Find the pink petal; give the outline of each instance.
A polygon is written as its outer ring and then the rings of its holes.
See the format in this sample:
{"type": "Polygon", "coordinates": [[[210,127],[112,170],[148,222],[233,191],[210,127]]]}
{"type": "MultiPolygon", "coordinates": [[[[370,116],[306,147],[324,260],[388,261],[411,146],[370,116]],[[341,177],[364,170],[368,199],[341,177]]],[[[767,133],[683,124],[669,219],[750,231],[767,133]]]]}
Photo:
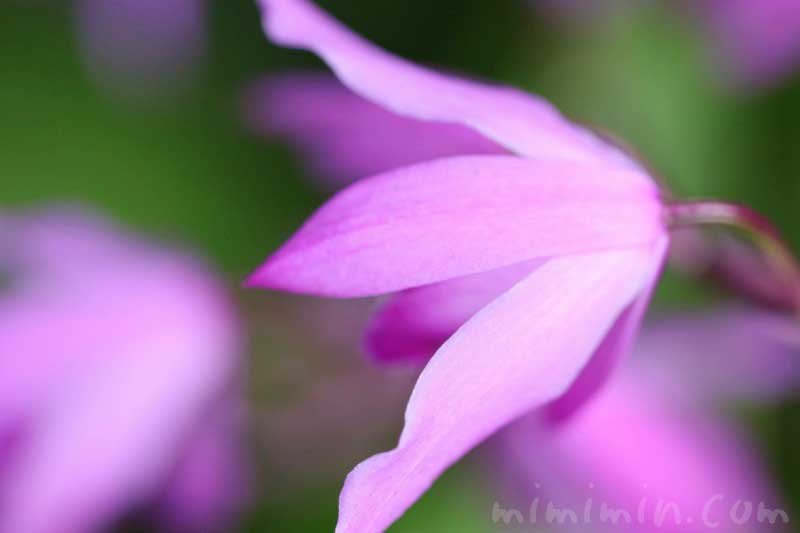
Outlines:
{"type": "Polygon", "coordinates": [[[800,378],[800,328],[794,319],[783,314],[732,308],[708,313],[696,313],[664,318],[651,323],[637,343],[637,351],[642,354],[639,362],[641,379],[646,379],[651,387],[671,390],[676,401],[685,401],[690,403],[753,402],[775,401],[796,394],[800,378]]]}
{"type": "Polygon", "coordinates": [[[26,238],[4,240],[3,262],[11,266],[13,283],[0,299],[0,435],[9,427],[20,427],[20,436],[13,447],[13,460],[3,466],[0,491],[0,532],[65,533],[100,530],[129,510],[149,502],[156,495],[205,414],[231,384],[237,362],[238,334],[227,300],[214,278],[189,258],[136,242],[131,243],[107,227],[102,230],[98,221],[56,216],[13,220],[14,235],[26,238]]]}
{"type": "Polygon", "coordinates": [[[260,0],[265,31],[275,42],[286,46],[307,49],[316,53],[331,67],[344,84],[363,97],[399,114],[422,120],[465,124],[473,128],[490,139],[516,153],[532,157],[555,157],[632,169],[640,168],[629,157],[588,131],[565,120],[555,108],[543,99],[513,89],[477,83],[439,74],[387,53],[355,34],[307,0],[260,0]]]}
{"type": "Polygon", "coordinates": [[[566,161],[526,160],[509,156],[466,156],[425,163],[358,182],[340,193],[313,215],[291,240],[278,251],[248,280],[249,285],[330,296],[363,296],[386,293],[494,269],[529,260],[566,254],[647,245],[664,235],[660,203],[651,185],[634,180],[631,173],[598,169],[566,161]]]}
{"type": "Polygon", "coordinates": [[[516,486],[502,508],[517,507],[521,502],[527,521],[529,505],[538,498],[538,522],[544,524],[547,503],[574,510],[582,524],[587,501],[592,500],[590,515],[591,531],[604,532],[632,528],[637,531],[676,531],[699,532],[711,529],[703,519],[705,509],[710,523],[720,522],[719,531],[737,530],[728,513],[738,499],[753,502],[754,516],[746,531],[782,531],[779,526],[759,525],[754,514],[760,501],[773,508],[780,505],[752,446],[728,426],[692,407],[684,410],[665,389],[651,389],[631,367],[627,368],[565,424],[553,425],[537,412],[512,425],[496,442],[498,447],[491,452],[507,469],[506,481],[516,486]],[[656,522],[658,500],[676,503],[681,513],[681,526],[676,525],[670,512],[660,527],[656,522]],[[611,509],[622,509],[629,513],[633,526],[620,519],[620,524],[614,527],[600,519],[603,502],[611,509]],[[640,523],[638,513],[641,505],[644,509],[640,523]]]}
{"type": "Polygon", "coordinates": [[[615,369],[630,352],[639,331],[666,258],[670,240],[665,238],[656,246],[652,273],[644,288],[633,302],[620,316],[589,362],[567,392],[547,408],[550,416],[557,420],[567,418],[580,408],[603,387],[615,369]]]}
{"type": "Polygon", "coordinates": [[[155,347],[151,347],[153,357],[138,361],[134,356],[115,359],[93,372],[73,377],[70,382],[73,389],[65,391],[66,383],[52,394],[53,403],[37,415],[31,430],[32,434],[9,473],[9,487],[15,487],[7,494],[0,532],[25,531],[35,533],[75,532],[92,530],[105,525],[125,511],[145,503],[178,459],[179,446],[197,416],[193,399],[204,394],[207,378],[198,373],[176,380],[176,374],[186,369],[185,364],[155,347]]]}
{"type": "Polygon", "coordinates": [[[534,260],[491,271],[455,279],[427,286],[414,288],[391,296],[373,317],[366,334],[365,345],[367,352],[378,361],[389,363],[404,362],[424,364],[455,331],[480,310],[512,287],[544,263],[534,260]]]}
{"type": "Polygon", "coordinates": [[[159,522],[166,530],[178,533],[226,532],[236,522],[235,517],[248,497],[247,488],[250,484],[241,436],[243,407],[234,401],[227,401],[214,416],[208,417],[194,435],[175,472],[159,502],[160,515],[159,522]]]}
{"type": "Polygon", "coordinates": [[[268,137],[284,138],[292,143],[310,165],[310,170],[325,189],[338,189],[359,178],[421,162],[450,156],[474,154],[502,154],[506,151],[471,129],[460,125],[416,120],[392,113],[352,92],[330,75],[305,73],[266,78],[256,83],[247,93],[245,100],[246,119],[256,131],[268,137]]]}
{"type": "Polygon", "coordinates": [[[636,297],[652,276],[654,257],[652,248],[563,257],[549,261],[473,317],[437,352],[420,376],[406,411],[406,424],[396,449],[372,457],[355,468],[348,477],[340,499],[339,533],[353,532],[364,533],[382,531],[398,518],[447,467],[496,430],[527,411],[556,398],[568,388],[620,314],[636,297]]]}

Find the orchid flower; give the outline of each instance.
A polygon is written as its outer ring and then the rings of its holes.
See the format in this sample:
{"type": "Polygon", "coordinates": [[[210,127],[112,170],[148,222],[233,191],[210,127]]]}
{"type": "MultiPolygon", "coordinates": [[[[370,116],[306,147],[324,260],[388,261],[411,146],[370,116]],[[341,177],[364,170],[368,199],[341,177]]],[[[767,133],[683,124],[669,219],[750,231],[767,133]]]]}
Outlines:
{"type": "MultiPolygon", "coordinates": [[[[668,206],[645,168],[620,149],[563,117],[547,101],[515,90],[463,80],[422,68],[373,46],[306,0],[261,0],[265,30],[275,43],[315,51],[353,93],[392,114],[422,124],[471,130],[495,145],[498,154],[484,148],[453,157],[450,146],[429,151],[433,159],[395,168],[360,181],[334,196],[248,280],[250,286],[333,297],[361,297],[395,293],[383,306],[368,332],[368,345],[376,358],[389,360],[413,354],[426,360],[432,338],[436,349],[419,378],[406,410],[405,425],[396,448],[368,459],[350,472],[341,496],[338,532],[369,532],[385,530],[453,463],[483,440],[522,415],[568,394],[575,407],[590,397],[632,342],[661,268],[670,238],[667,224],[675,213],[692,220],[703,206],[668,206]]],[[[314,152],[325,150],[326,135],[310,145],[314,152]]]]}
{"type": "Polygon", "coordinates": [[[155,91],[161,91],[180,82],[193,73],[203,55],[206,45],[206,8],[204,0],[77,0],[75,8],[81,48],[90,73],[99,84],[115,93],[131,97],[149,96],[155,91]]]}
{"type": "Polygon", "coordinates": [[[243,497],[244,468],[239,439],[242,411],[236,382],[239,364],[240,335],[231,307],[217,280],[193,259],[122,234],[100,220],[73,212],[55,210],[29,214],[0,213],[0,267],[6,281],[0,296],[0,443],[0,532],[67,533],[103,530],[135,511],[148,508],[164,527],[180,531],[209,531],[223,526],[243,497]]]}
{"type": "Polygon", "coordinates": [[[781,503],[754,446],[719,411],[724,407],[743,400],[749,405],[780,400],[795,390],[800,374],[797,352],[800,347],[800,330],[794,320],[778,314],[725,309],[702,317],[689,315],[658,321],[646,327],[636,346],[635,355],[620,370],[619,374],[568,421],[552,416],[557,405],[531,413],[504,431],[492,444],[491,456],[501,468],[500,480],[508,491],[509,500],[495,509],[494,519],[501,524],[547,524],[547,505],[575,514],[566,518],[564,527],[574,527],[576,531],[614,531],[622,527],[634,527],[638,531],[705,531],[715,528],[753,532],[786,530],[787,513],[779,509],[781,503]],[[529,515],[532,504],[537,514],[529,515]]]}

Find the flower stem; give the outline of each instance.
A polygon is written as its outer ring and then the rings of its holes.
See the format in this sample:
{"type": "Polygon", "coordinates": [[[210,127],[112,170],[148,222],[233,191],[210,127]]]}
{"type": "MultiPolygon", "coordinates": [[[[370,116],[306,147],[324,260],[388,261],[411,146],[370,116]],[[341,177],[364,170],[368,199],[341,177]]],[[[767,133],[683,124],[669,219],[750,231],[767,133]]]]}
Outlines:
{"type": "Polygon", "coordinates": [[[758,213],[742,205],[713,201],[693,201],[672,203],[667,206],[667,214],[670,227],[701,226],[715,226],[728,227],[738,230],[747,235],[762,253],[780,278],[780,282],[789,292],[788,296],[795,314],[800,315],[800,268],[791,251],[778,232],[767,219],[758,213]]]}

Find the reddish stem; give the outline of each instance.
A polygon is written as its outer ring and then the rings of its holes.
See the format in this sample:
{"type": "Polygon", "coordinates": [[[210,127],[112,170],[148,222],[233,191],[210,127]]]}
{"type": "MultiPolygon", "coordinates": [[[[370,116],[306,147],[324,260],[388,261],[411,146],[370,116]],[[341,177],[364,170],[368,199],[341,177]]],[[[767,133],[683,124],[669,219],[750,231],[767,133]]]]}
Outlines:
{"type": "Polygon", "coordinates": [[[759,248],[780,277],[780,281],[790,292],[789,296],[794,312],[800,316],[800,269],[791,251],[775,228],[765,217],[745,206],[715,201],[702,200],[669,204],[667,208],[668,223],[672,227],[707,225],[730,227],[744,232],[759,248]]]}

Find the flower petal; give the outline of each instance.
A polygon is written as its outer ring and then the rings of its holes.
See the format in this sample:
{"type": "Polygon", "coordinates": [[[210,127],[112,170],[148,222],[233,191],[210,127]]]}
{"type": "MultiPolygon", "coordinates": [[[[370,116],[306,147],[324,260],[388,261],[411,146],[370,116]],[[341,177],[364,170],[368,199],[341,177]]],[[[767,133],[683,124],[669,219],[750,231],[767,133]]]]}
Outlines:
{"type": "Polygon", "coordinates": [[[425,163],[358,182],[340,193],[315,213],[290,241],[274,254],[248,281],[249,285],[320,295],[349,297],[382,294],[502,267],[527,260],[567,254],[648,245],[664,235],[660,202],[649,185],[629,182],[630,173],[597,169],[566,161],[527,160],[509,156],[466,156],[425,163]]]}
{"type": "Polygon", "coordinates": [[[225,405],[220,406],[217,413],[205,420],[191,440],[160,499],[157,513],[158,523],[163,525],[163,530],[175,532],[227,531],[237,520],[237,516],[249,498],[250,477],[241,437],[243,426],[244,406],[235,399],[226,398],[225,405]]]}
{"type": "Polygon", "coordinates": [[[134,357],[142,352],[112,354],[123,356],[71,380],[68,387],[64,383],[50,395],[54,403],[38,414],[24,447],[7,473],[8,486],[15,488],[6,495],[0,531],[67,532],[89,531],[105,526],[122,513],[141,504],[156,491],[175,463],[186,434],[197,420],[195,399],[206,394],[210,377],[201,374],[180,376],[187,371],[186,361],[178,359],[151,341],[128,349],[145,348],[151,357],[134,357]]]}
{"type": "MultiPolygon", "coordinates": [[[[452,334],[476,313],[544,263],[534,260],[491,271],[407,290],[390,296],[371,319],[365,338],[365,349],[377,362],[424,364],[452,334]]],[[[583,389],[582,397],[602,381],[615,365],[619,356],[628,352],[650,300],[652,290],[642,291],[635,301],[621,316],[572,389],[583,389]]],[[[568,394],[558,402],[576,404],[581,402],[572,394],[568,394]]],[[[662,261],[666,254],[668,241],[664,239],[661,248],[662,261]]],[[[654,288],[658,276],[655,270],[649,288],[654,288]]]]}
{"type": "Polygon", "coordinates": [[[445,157],[474,154],[502,154],[507,152],[470,128],[455,124],[416,120],[393,113],[355,94],[330,75],[300,73],[277,77],[268,77],[254,84],[246,94],[244,105],[246,118],[254,130],[268,137],[281,137],[291,142],[310,164],[310,171],[325,189],[339,189],[359,178],[417,163],[445,157]]]}
{"type": "Polygon", "coordinates": [[[472,318],[438,351],[420,376],[406,411],[406,424],[396,449],[372,457],[355,468],[348,477],[340,499],[339,533],[382,531],[402,514],[430,485],[441,472],[493,432],[527,411],[555,399],[567,389],[622,311],[635,299],[652,275],[653,252],[650,248],[563,257],[550,260],[472,318]]]}
{"type": "Polygon", "coordinates": [[[647,326],[635,349],[642,355],[638,358],[641,379],[647,379],[651,387],[672,389],[674,398],[692,403],[749,402],[766,402],[779,400],[796,393],[800,377],[800,328],[792,318],[778,313],[730,308],[708,313],[697,313],[663,318],[647,326]]]}
{"type": "Polygon", "coordinates": [[[307,0],[258,0],[262,9],[265,32],[277,43],[287,46],[312,50],[324,59],[346,86],[362,96],[397,113],[421,120],[458,123],[472,127],[490,139],[516,153],[531,157],[555,157],[639,169],[638,165],[619,150],[588,131],[569,122],[547,101],[517,90],[472,82],[444,75],[421,67],[385,52],[354,33],[307,0]]]}
{"type": "Polygon", "coordinates": [[[0,298],[0,441],[9,427],[19,435],[3,464],[0,491],[0,531],[32,533],[98,531],[131,510],[155,498],[198,425],[224,392],[236,393],[234,381],[238,364],[239,334],[227,298],[215,278],[193,259],[127,238],[94,220],[64,213],[7,219],[0,236],[4,250],[2,260],[10,262],[12,283],[0,298]]]}
{"type": "Polygon", "coordinates": [[[629,354],[639,331],[668,252],[670,240],[665,237],[655,248],[653,267],[650,278],[643,289],[634,301],[620,316],[589,362],[567,392],[547,408],[551,419],[562,420],[568,418],[588,401],[603,386],[625,356],[629,354]]]}
{"type": "MultiPolygon", "coordinates": [[[[495,442],[496,448],[490,450],[499,463],[506,487],[513,488],[508,497],[527,506],[538,497],[539,517],[543,524],[546,503],[554,501],[559,508],[573,509],[582,520],[590,497],[594,503],[591,512],[592,531],[609,532],[632,527],[638,531],[682,531],[699,533],[713,528],[708,526],[718,522],[724,532],[736,529],[728,513],[737,500],[750,501],[755,506],[762,502],[771,508],[780,503],[766,478],[766,470],[758,459],[753,446],[722,421],[693,408],[676,404],[670,391],[651,388],[640,381],[638,373],[628,366],[566,424],[552,425],[540,412],[531,414],[511,426],[495,442]],[[677,505],[681,523],[676,526],[673,511],[664,512],[663,523],[659,524],[659,500],[677,505]],[[602,507],[628,512],[631,522],[620,514],[618,525],[602,519],[602,507]]],[[[753,519],[753,531],[783,531],[780,525],[758,527],[753,519]]]]}
{"type": "Polygon", "coordinates": [[[424,364],[455,331],[480,310],[542,265],[544,261],[533,260],[490,271],[426,286],[414,288],[391,296],[374,316],[368,327],[365,339],[365,349],[377,361],[388,363],[405,362],[424,364]]]}

